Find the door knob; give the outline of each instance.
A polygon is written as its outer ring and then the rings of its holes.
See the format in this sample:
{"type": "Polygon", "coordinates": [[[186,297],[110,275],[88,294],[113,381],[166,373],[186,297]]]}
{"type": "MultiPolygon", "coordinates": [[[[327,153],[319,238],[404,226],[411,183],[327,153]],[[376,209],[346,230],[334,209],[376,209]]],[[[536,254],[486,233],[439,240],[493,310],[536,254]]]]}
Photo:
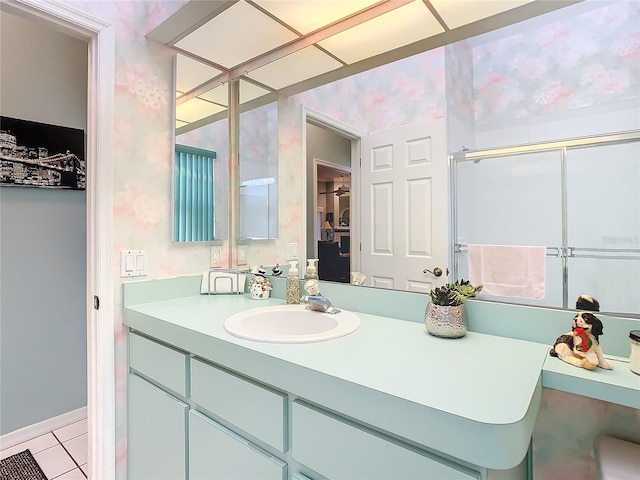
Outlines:
{"type": "MultiPolygon", "coordinates": [[[[426,269],[423,270],[423,273],[430,273],[435,276],[438,277],[442,276],[443,272],[442,268],[436,267],[432,270],[426,269]]],[[[448,277],[449,272],[448,267],[446,270],[446,274],[448,277]]]]}

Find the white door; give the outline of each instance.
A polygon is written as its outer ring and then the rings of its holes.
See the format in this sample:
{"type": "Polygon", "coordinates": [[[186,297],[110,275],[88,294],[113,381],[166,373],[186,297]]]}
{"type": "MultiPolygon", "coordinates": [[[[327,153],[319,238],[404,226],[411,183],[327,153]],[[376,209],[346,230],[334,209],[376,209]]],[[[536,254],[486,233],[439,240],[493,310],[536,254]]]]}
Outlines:
{"type": "Polygon", "coordinates": [[[432,287],[442,285],[447,282],[448,241],[447,162],[444,120],[436,120],[373,133],[362,138],[361,147],[361,265],[360,269],[367,277],[366,284],[379,287],[428,293],[432,287]],[[443,271],[440,277],[423,270],[433,270],[437,267],[443,271]]]}

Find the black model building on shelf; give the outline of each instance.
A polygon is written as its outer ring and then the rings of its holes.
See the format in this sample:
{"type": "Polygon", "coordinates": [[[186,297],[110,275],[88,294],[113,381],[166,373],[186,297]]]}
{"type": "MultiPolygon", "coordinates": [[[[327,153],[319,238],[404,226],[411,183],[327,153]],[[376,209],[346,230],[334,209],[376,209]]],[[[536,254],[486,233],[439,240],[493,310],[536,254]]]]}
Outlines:
{"type": "Polygon", "coordinates": [[[86,186],[85,135],[83,130],[0,116],[0,186],[16,186],[84,190],[86,186]]]}

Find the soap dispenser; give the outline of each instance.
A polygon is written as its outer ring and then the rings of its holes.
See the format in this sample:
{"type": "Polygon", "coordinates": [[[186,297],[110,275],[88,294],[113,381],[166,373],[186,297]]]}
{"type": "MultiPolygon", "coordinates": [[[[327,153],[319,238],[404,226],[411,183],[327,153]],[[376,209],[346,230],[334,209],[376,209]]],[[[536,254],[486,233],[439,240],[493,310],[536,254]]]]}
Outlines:
{"type": "Polygon", "coordinates": [[[305,280],[315,279],[319,279],[318,278],[317,272],[315,264],[318,260],[319,259],[308,259],[308,263],[306,271],[304,277],[305,280]]]}
{"type": "Polygon", "coordinates": [[[300,289],[299,276],[297,266],[298,261],[291,261],[288,276],[286,280],[286,304],[300,304],[300,289]]]}

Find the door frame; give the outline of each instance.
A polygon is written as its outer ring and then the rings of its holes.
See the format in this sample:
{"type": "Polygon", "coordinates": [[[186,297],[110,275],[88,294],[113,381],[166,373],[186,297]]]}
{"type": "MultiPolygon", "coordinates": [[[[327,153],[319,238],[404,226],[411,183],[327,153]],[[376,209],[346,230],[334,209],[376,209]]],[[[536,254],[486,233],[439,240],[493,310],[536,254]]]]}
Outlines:
{"type": "Polygon", "coordinates": [[[0,6],[2,10],[17,16],[87,42],[88,50],[87,141],[86,163],[87,189],[87,379],[88,388],[87,397],[89,478],[115,478],[115,426],[114,289],[111,270],[113,181],[112,172],[115,36],[114,28],[110,25],[64,4],[43,0],[2,0],[0,6]],[[99,299],[99,309],[94,308],[94,296],[99,299]]]}
{"type": "MultiPolygon", "coordinates": [[[[307,158],[307,130],[306,125],[308,121],[313,124],[351,140],[351,193],[356,200],[360,197],[360,141],[367,133],[352,126],[330,117],[319,111],[303,105],[302,110],[301,136],[302,152],[302,194],[303,212],[301,226],[300,238],[304,239],[306,247],[309,210],[307,203],[308,190],[307,186],[309,174],[313,175],[314,183],[313,191],[317,194],[317,178],[314,165],[314,172],[309,172],[307,158]]],[[[351,202],[350,219],[350,224],[358,227],[350,231],[351,241],[351,270],[359,271],[360,266],[360,250],[358,246],[360,242],[359,216],[360,212],[358,202],[351,202]]],[[[317,195],[314,195],[314,222],[317,203],[317,195]]],[[[299,250],[305,252],[305,258],[300,258],[301,264],[307,261],[305,248],[299,250]]]]}

